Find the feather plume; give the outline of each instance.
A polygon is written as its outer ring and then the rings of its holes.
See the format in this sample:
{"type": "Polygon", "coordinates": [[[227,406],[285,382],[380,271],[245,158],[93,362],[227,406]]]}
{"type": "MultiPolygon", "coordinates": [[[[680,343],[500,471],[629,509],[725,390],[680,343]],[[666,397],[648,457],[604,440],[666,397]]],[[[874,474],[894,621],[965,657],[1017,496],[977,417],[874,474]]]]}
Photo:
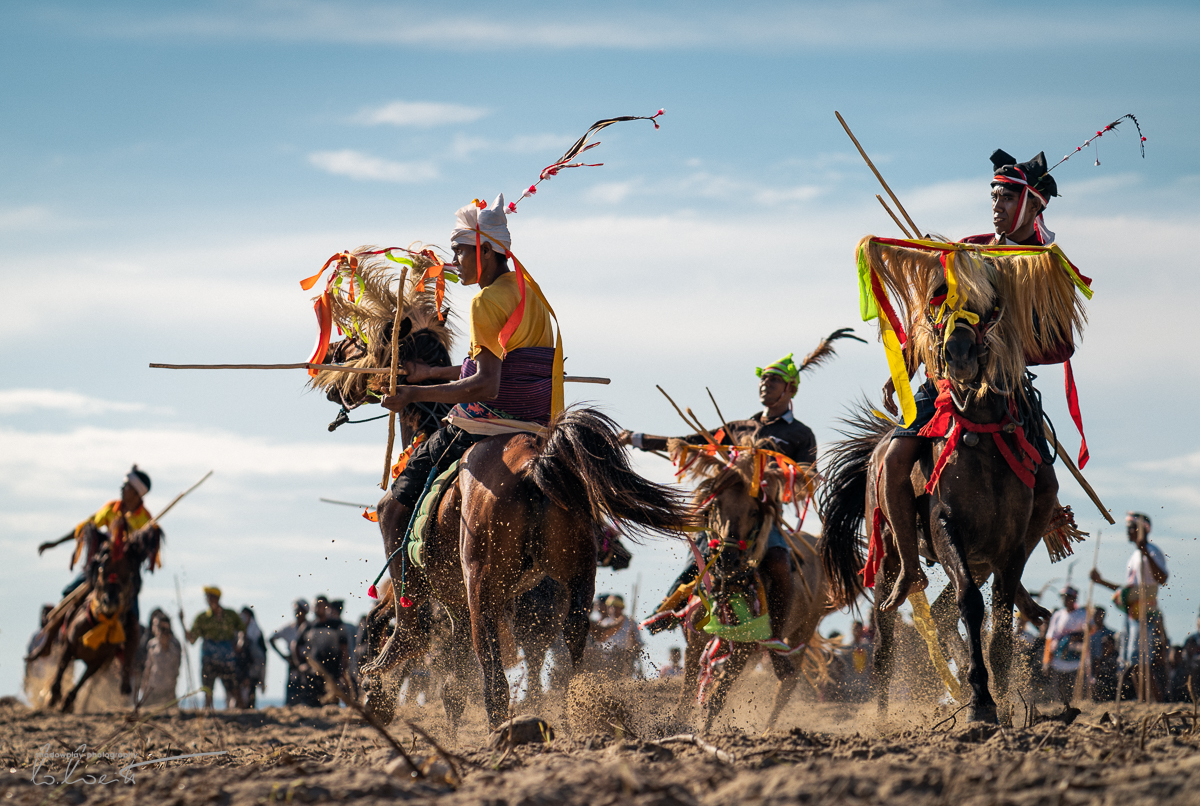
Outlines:
{"type": "Polygon", "coordinates": [[[799,368],[799,373],[821,365],[828,360],[836,356],[836,352],[833,343],[839,339],[848,338],[867,344],[865,340],[855,335],[852,328],[840,328],[823,339],[816,348],[805,357],[799,368]]]}

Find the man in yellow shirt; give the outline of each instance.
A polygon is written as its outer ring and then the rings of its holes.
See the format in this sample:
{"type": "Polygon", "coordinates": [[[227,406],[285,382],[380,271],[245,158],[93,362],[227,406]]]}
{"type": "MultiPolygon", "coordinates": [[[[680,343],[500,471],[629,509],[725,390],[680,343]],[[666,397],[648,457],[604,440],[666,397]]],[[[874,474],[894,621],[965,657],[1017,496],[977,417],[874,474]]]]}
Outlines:
{"type": "Polygon", "coordinates": [[[444,426],[419,445],[378,508],[380,528],[386,534],[401,538],[434,467],[440,473],[463,456],[469,447],[487,436],[502,432],[504,424],[520,431],[547,425],[551,416],[556,366],[561,368],[561,352],[556,347],[551,311],[530,277],[517,264],[515,272],[509,265],[511,240],[502,195],[489,207],[479,200],[458,210],[451,240],[461,282],[466,285],[478,282],[480,290],[471,301],[468,324],[471,339],[470,354],[461,366],[438,368],[406,361],[405,384],[381,401],[384,408],[399,412],[411,402],[442,402],[454,405],[444,426]],[[430,380],[443,382],[433,385],[416,385],[430,380]]]}
{"type": "Polygon", "coordinates": [[[76,545],[68,568],[73,570],[81,555],[85,554],[79,575],[64,589],[62,595],[66,596],[84,581],[87,567],[107,541],[119,542],[148,523],[152,518],[143,505],[143,497],[149,492],[151,484],[149,476],[135,465],[127,475],[121,490],[120,498],[108,502],[94,514],[77,525],[74,530],[57,540],[43,543],[38,547],[39,556],[48,549],[69,541],[75,541],[76,545]]]}

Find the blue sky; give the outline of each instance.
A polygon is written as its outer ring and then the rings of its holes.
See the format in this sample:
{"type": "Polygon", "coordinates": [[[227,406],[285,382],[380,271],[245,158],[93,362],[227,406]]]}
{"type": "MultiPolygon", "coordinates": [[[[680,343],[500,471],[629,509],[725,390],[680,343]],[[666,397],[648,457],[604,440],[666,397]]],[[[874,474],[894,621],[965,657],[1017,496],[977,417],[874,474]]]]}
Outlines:
{"type": "MultiPolygon", "coordinates": [[[[1195,146],[1200,13],[1193,4],[866,3],[608,4],[339,4],[278,2],[4,4],[0,22],[10,35],[0,56],[0,270],[9,296],[0,328],[8,343],[0,389],[0,579],[0,691],[19,688],[21,650],[41,604],[68,580],[65,548],[38,559],[33,546],[65,532],[114,493],[134,460],[153,474],[152,510],[211,468],[215,477],[167,519],[166,568],[146,582],[142,609],[174,604],[173,574],[180,574],[190,614],[202,605],[200,585],[221,583],[229,605],[254,604],[267,628],[282,622],[292,596],[345,595],[352,616],[381,556],[377,532],[353,511],[317,503],[318,496],[374,501],[385,432],[379,423],[325,432],[335,410],[292,373],[170,373],[146,369],[148,361],[294,361],[306,358],[315,330],[307,294],[296,285],[334,252],[363,243],[445,242],[454,210],[475,196],[516,195],[596,118],[667,110],[660,132],[641,122],[605,130],[594,167],[557,176],[511,220],[515,250],[549,294],[563,324],[569,371],[613,377],[611,387],[570,388],[634,429],[675,434],[681,424],[653,387],[657,382],[705,418],[707,385],[731,417],[755,411],[754,366],[810,348],[829,330],[858,324],[851,247],[865,233],[896,234],[873,196],[879,189],[833,118],[841,110],[921,227],[954,237],[989,230],[987,155],[999,146],[1024,159],[1043,149],[1053,161],[1120,114],[1135,112],[1149,137],[1144,161],[1128,125],[1078,156],[1056,171],[1062,194],[1046,215],[1068,255],[1096,281],[1090,327],[1074,362],[1093,459],[1087,474],[1113,511],[1148,510],[1175,575],[1164,600],[1173,641],[1193,630],[1200,450],[1185,409],[1197,386],[1194,257],[1200,171],[1195,146]]],[[[804,380],[796,410],[827,446],[846,405],[887,376],[880,346],[847,344],[839,361],[804,380]]],[[[641,609],[659,599],[680,554],[659,540],[638,547],[634,568],[597,583],[626,593],[641,574],[641,609]]],[[[1042,385],[1060,433],[1068,430],[1059,369],[1045,368],[1042,385]]],[[[1129,550],[1111,529],[1101,545],[1101,568],[1118,576],[1129,550]]],[[[1025,578],[1031,589],[1068,572],[1036,555],[1025,578]]],[[[1062,494],[1093,532],[1100,521],[1070,479],[1062,494]]],[[[666,481],[667,465],[650,456],[640,466],[666,481]]],[[[1085,575],[1092,543],[1082,547],[1073,578],[1085,575]]]]}

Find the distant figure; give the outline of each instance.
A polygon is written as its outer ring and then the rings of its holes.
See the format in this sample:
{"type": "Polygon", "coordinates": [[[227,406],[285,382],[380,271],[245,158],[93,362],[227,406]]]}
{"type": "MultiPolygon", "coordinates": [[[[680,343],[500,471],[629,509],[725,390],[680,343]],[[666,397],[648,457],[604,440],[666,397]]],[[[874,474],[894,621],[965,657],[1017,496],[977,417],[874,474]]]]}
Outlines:
{"type": "Polygon", "coordinates": [[[1184,690],[1188,689],[1186,680],[1192,681],[1192,691],[1196,697],[1200,697],[1200,617],[1197,622],[1198,631],[1190,635],[1181,646],[1181,656],[1180,661],[1184,668],[1187,677],[1184,682],[1184,690]]]}
{"type": "Polygon", "coordinates": [[[1063,702],[1069,702],[1073,694],[1075,679],[1081,663],[1084,637],[1087,626],[1087,614],[1085,610],[1077,607],[1078,592],[1074,587],[1068,586],[1061,591],[1063,607],[1053,613],[1048,624],[1043,656],[1042,667],[1049,677],[1052,697],[1063,702]]]}
{"type": "Polygon", "coordinates": [[[637,624],[624,613],[625,603],[622,596],[612,594],[606,600],[607,616],[596,625],[596,639],[600,646],[606,669],[609,673],[619,678],[632,677],[636,658],[644,642],[637,624]]]}
{"type": "Polygon", "coordinates": [[[845,694],[847,701],[854,702],[866,702],[870,695],[873,668],[874,646],[873,639],[862,622],[857,620],[852,623],[851,640],[848,648],[849,656],[845,694]]]}
{"type": "Polygon", "coordinates": [[[293,606],[294,621],[275,631],[269,638],[270,647],[287,663],[288,673],[285,695],[285,706],[301,705],[303,683],[305,678],[300,669],[299,660],[295,653],[295,640],[299,632],[308,622],[309,604],[304,598],[295,599],[293,606]],[[286,650],[280,649],[276,641],[282,641],[286,650]]]}
{"type": "Polygon", "coordinates": [[[244,627],[239,633],[235,649],[238,661],[238,675],[239,707],[253,709],[256,705],[256,693],[259,688],[265,688],[266,646],[264,636],[255,618],[252,608],[244,605],[240,613],[244,627]]]}
{"type": "MultiPolygon", "coordinates": [[[[1150,665],[1153,670],[1165,663],[1165,636],[1162,629],[1162,618],[1157,606],[1157,592],[1159,586],[1166,584],[1168,577],[1166,558],[1162,551],[1147,539],[1151,529],[1151,518],[1143,513],[1129,512],[1126,517],[1127,539],[1136,546],[1127,564],[1125,585],[1105,580],[1095,568],[1091,573],[1091,580],[1115,591],[1114,602],[1126,615],[1122,660],[1129,669],[1129,678],[1137,691],[1140,636],[1139,618],[1143,604],[1139,599],[1144,584],[1146,599],[1147,642],[1150,652],[1150,665]]],[[[1164,700],[1165,680],[1158,679],[1159,675],[1153,674],[1151,678],[1151,700],[1164,700]]]]}
{"type": "Polygon", "coordinates": [[[182,652],[182,646],[173,634],[169,618],[163,612],[160,616],[157,612],[151,616],[150,628],[151,636],[147,646],[146,660],[141,679],[140,698],[141,706],[147,708],[172,703],[177,697],[176,693],[182,652]]]}
{"type": "Polygon", "coordinates": [[[321,668],[335,680],[340,680],[348,665],[349,647],[346,628],[330,609],[328,597],[322,595],[315,598],[314,612],[315,620],[299,630],[296,640],[296,653],[302,670],[306,675],[305,686],[306,692],[301,704],[317,706],[331,699],[326,696],[326,681],[321,668]]]}
{"type": "Polygon", "coordinates": [[[682,652],[680,647],[671,647],[669,650],[668,662],[659,669],[658,674],[659,678],[668,679],[680,676],[684,673],[682,658],[682,652]]]}
{"type": "MultiPolygon", "coordinates": [[[[226,708],[236,707],[238,700],[237,667],[235,645],[237,637],[244,627],[242,620],[237,612],[223,608],[220,604],[221,590],[215,586],[205,586],[204,591],[209,607],[208,611],[197,615],[190,630],[185,629],[184,637],[190,645],[201,639],[201,679],[205,695],[205,708],[213,708],[213,697],[215,682],[220,679],[225,693],[226,708]]],[[[182,624],[184,620],[182,610],[179,615],[182,624]]]]}
{"type": "Polygon", "coordinates": [[[1090,651],[1093,678],[1092,699],[1098,702],[1107,702],[1115,700],[1119,667],[1119,652],[1116,633],[1105,625],[1105,609],[1101,607],[1093,607],[1093,625],[1090,640],[1090,651]]]}

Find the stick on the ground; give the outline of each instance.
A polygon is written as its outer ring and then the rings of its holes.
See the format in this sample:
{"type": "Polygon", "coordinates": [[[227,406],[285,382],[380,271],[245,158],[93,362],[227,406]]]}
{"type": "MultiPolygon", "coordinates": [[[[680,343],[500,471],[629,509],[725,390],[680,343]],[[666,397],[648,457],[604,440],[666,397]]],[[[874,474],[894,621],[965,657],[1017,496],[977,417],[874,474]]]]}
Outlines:
{"type": "Polygon", "coordinates": [[[685,743],[693,745],[723,762],[733,764],[736,758],[731,754],[718,748],[710,743],[693,734],[680,734],[657,740],[655,743],[661,745],[671,743],[685,743]]]}
{"type": "Polygon", "coordinates": [[[881,195],[875,194],[877,199],[904,235],[909,238],[913,238],[914,237],[895,214],[888,205],[881,195]]]}
{"type": "Polygon", "coordinates": [[[309,665],[317,670],[324,678],[327,686],[349,707],[356,711],[366,722],[380,734],[383,738],[405,761],[414,775],[422,779],[426,777],[400,743],[396,741],[381,723],[350,695],[320,663],[313,661],[309,665]]]}
{"type": "Polygon", "coordinates": [[[913,221],[897,197],[886,182],[844,120],[839,112],[835,111],[835,115],[856,147],[868,166],[901,213],[913,232],[917,234],[916,237],[920,237],[921,230],[913,221]]]}
{"type": "MultiPolygon", "coordinates": [[[[401,274],[397,296],[396,310],[393,322],[391,345],[391,361],[389,381],[389,395],[395,395],[397,386],[399,345],[399,334],[404,311],[404,293],[409,267],[405,267],[401,274]]],[[[388,420],[388,433],[386,449],[385,463],[380,484],[380,489],[387,489],[392,463],[392,456],[395,434],[396,412],[391,410],[388,420]]]]}
{"type": "Polygon", "coordinates": [[[1047,441],[1054,446],[1058,455],[1109,524],[1115,526],[1115,521],[1109,511],[1101,501],[1095,491],[1087,481],[1061,444],[1056,439],[1053,431],[1047,423],[1043,423],[1047,441]]]}

